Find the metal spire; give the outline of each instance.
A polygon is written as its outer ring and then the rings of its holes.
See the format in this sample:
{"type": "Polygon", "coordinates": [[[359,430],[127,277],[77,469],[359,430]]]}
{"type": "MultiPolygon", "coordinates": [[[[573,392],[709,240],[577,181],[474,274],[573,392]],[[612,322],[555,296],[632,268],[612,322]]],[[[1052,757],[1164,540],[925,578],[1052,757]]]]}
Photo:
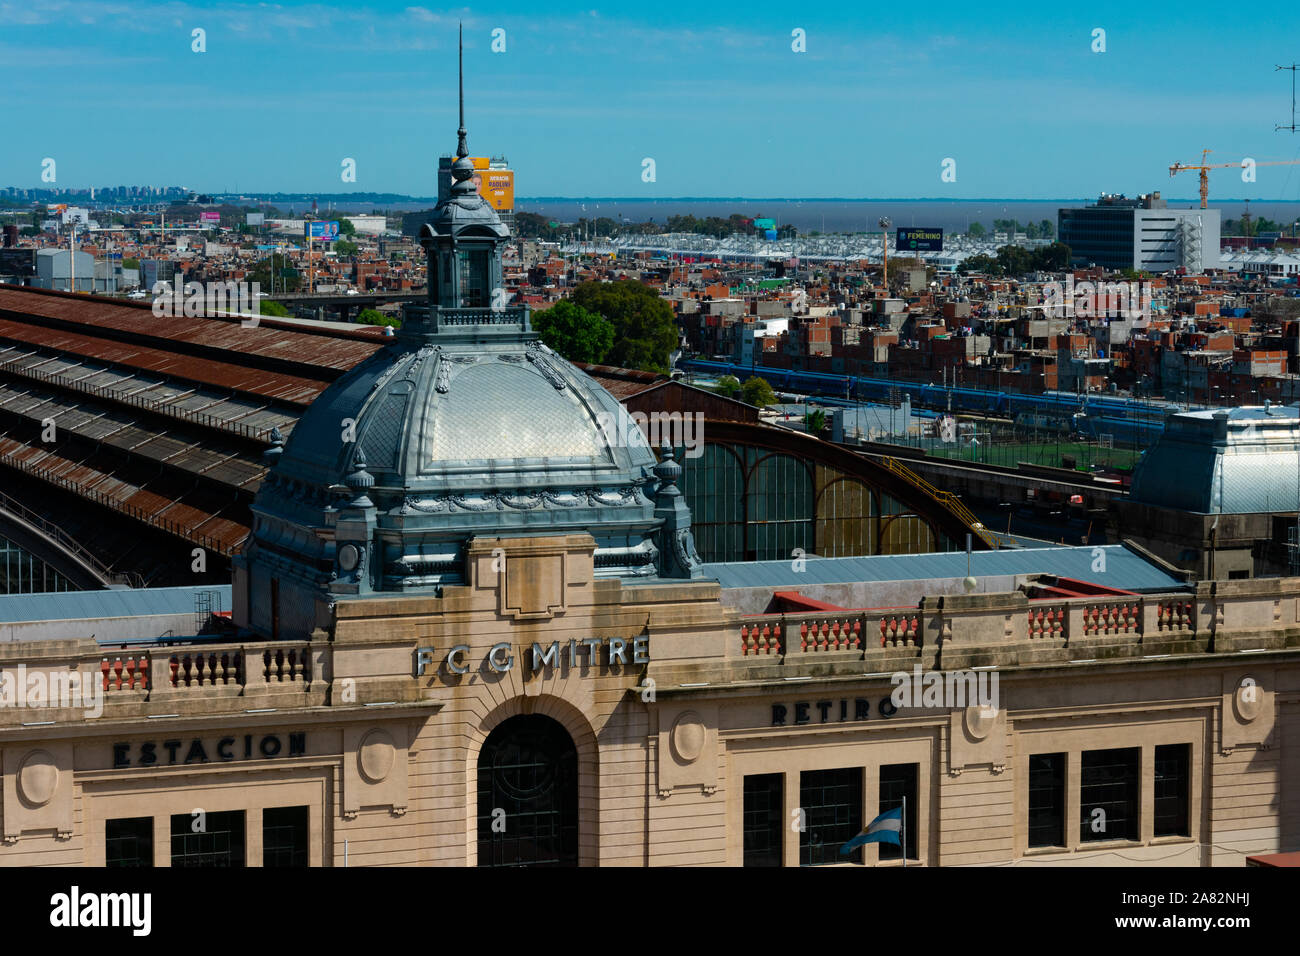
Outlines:
{"type": "Polygon", "coordinates": [[[468,155],[466,140],[466,130],[464,122],[463,68],[463,23],[458,26],[458,70],[459,92],[459,121],[457,157],[462,158],[468,155]]]}

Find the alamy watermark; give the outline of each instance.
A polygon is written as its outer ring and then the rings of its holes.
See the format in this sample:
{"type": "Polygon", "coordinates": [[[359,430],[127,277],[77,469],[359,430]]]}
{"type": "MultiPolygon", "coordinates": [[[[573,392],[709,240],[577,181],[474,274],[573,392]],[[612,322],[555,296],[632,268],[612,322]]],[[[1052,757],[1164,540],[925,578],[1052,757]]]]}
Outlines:
{"type": "Polygon", "coordinates": [[[996,711],[1000,708],[999,700],[998,673],[988,670],[971,670],[940,672],[934,671],[922,672],[920,665],[914,665],[912,672],[900,671],[891,675],[891,683],[895,686],[889,697],[895,707],[930,707],[948,709],[959,709],[975,706],[996,711]]]}
{"type": "Polygon", "coordinates": [[[78,670],[29,670],[25,664],[19,664],[15,669],[0,672],[0,708],[82,708],[87,718],[99,718],[103,712],[103,677],[99,674],[84,673],[78,670]]]}
{"type": "Polygon", "coordinates": [[[178,282],[175,289],[167,281],[158,281],[152,288],[153,299],[152,310],[155,317],[208,317],[237,315],[242,318],[241,326],[256,327],[260,319],[260,282],[178,282]]]}
{"type": "Polygon", "coordinates": [[[596,415],[598,425],[608,444],[614,447],[628,447],[633,426],[640,431],[652,448],[671,447],[683,447],[685,458],[696,458],[703,454],[704,414],[700,412],[690,413],[657,411],[648,414],[640,411],[625,412],[621,411],[617,413],[602,411],[596,415]]]}
{"type": "Polygon", "coordinates": [[[1064,284],[1056,281],[1045,283],[1043,287],[1044,299],[1044,318],[1089,318],[1126,319],[1142,325],[1149,323],[1151,315],[1152,289],[1150,282],[1127,281],[1113,282],[1075,282],[1073,276],[1069,276],[1064,284]]]}

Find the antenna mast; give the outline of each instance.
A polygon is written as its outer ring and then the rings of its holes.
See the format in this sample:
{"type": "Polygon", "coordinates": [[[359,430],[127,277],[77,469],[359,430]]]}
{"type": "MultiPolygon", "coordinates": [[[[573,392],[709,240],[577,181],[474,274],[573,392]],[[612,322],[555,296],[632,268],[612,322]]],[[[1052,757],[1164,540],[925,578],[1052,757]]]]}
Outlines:
{"type": "Polygon", "coordinates": [[[1288,70],[1292,72],[1291,118],[1291,125],[1279,125],[1275,126],[1275,131],[1286,130],[1293,132],[1297,132],[1296,117],[1296,72],[1298,65],[1294,63],[1289,66],[1277,66],[1275,71],[1288,70]]]}

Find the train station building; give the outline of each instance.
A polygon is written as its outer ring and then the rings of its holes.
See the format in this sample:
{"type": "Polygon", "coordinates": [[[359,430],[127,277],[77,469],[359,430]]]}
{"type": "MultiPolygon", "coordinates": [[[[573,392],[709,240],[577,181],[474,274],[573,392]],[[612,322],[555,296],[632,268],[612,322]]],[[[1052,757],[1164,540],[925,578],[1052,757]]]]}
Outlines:
{"type": "Polygon", "coordinates": [[[409,307],[400,333],[328,384],[290,429],[270,434],[247,537],[235,554],[220,634],[184,624],[196,588],[91,592],[52,609],[28,598],[0,599],[0,864],[151,866],[578,865],[1241,865],[1247,855],[1300,850],[1300,578],[1197,582],[1137,546],[994,550],[981,545],[973,522],[932,489],[838,449],[812,456],[744,420],[706,420],[705,469],[684,473],[684,442],[653,449],[612,391],[541,344],[524,308],[493,308],[507,228],[474,188],[462,122],[451,190],[421,232],[431,275],[427,304],[409,307]],[[872,845],[845,856],[839,848],[881,811],[906,806],[902,846],[872,845]],[[970,532],[970,553],[951,550],[970,532]]]}

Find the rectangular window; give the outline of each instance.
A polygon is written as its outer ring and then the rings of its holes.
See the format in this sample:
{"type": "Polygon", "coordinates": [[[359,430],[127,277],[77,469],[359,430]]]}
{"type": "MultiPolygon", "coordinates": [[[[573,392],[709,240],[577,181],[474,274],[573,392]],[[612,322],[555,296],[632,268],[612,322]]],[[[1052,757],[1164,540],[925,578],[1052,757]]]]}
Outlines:
{"type": "Polygon", "coordinates": [[[153,836],[154,822],[152,817],[109,819],[105,824],[105,867],[154,867],[153,836]]]}
{"type": "Polygon", "coordinates": [[[176,814],[171,817],[171,866],[176,867],[243,867],[245,863],[245,814],[243,810],[200,814],[176,814]]]}
{"type": "Polygon", "coordinates": [[[1165,836],[1190,836],[1189,821],[1189,808],[1191,744],[1156,746],[1154,756],[1154,835],[1158,837],[1165,836]]]}
{"type": "Polygon", "coordinates": [[[488,306],[488,253],[484,251],[459,250],[457,254],[460,285],[460,305],[466,308],[483,308],[488,306]]]}
{"type": "Polygon", "coordinates": [[[1065,847],[1065,777],[1066,757],[1064,753],[1030,755],[1029,761],[1028,798],[1028,847],[1065,847]]]}
{"type": "Polygon", "coordinates": [[[800,806],[803,828],[800,838],[800,866],[842,862],[862,862],[861,848],[846,856],[839,855],[840,847],[861,832],[863,771],[860,767],[806,772],[800,774],[800,806]]]}
{"type": "Polygon", "coordinates": [[[305,867],[309,865],[309,808],[304,806],[263,809],[263,867],[305,867]]]}
{"type": "Polygon", "coordinates": [[[1112,840],[1138,840],[1140,748],[1126,748],[1084,752],[1081,756],[1080,812],[1081,818],[1080,841],[1085,843],[1112,840]]]}
{"type": "Polygon", "coordinates": [[[749,775],[744,778],[743,801],[743,865],[747,867],[779,867],[783,865],[783,800],[784,774],[749,775]]]}
{"type": "MultiPolygon", "coordinates": [[[[907,859],[918,859],[917,827],[918,763],[881,766],[879,774],[879,814],[905,805],[902,832],[899,838],[906,843],[907,859]]],[[[879,844],[879,860],[902,859],[902,847],[883,842],[879,844]]]]}

